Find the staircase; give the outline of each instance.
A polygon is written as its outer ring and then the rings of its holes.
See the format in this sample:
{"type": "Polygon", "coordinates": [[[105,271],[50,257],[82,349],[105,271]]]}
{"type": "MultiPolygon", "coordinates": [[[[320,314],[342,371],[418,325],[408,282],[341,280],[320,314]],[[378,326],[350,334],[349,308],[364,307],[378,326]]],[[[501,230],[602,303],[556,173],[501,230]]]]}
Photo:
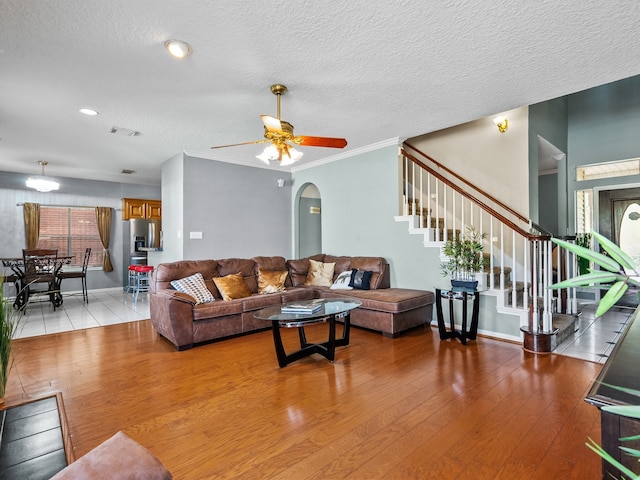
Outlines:
{"type": "Polygon", "coordinates": [[[552,253],[551,235],[526,217],[520,214],[419,150],[405,142],[401,151],[403,162],[402,210],[395,220],[408,223],[408,234],[421,236],[424,247],[439,249],[442,262],[446,260],[442,253],[442,248],[447,240],[461,238],[468,227],[474,227],[477,231],[487,233],[487,239],[483,241],[484,255],[489,259],[485,268],[487,284],[481,295],[496,297],[496,311],[503,314],[514,315],[519,318],[521,337],[525,349],[537,353],[551,352],[560,342],[576,330],[577,318],[577,301],[575,289],[557,291],[548,289],[549,285],[570,276],[577,266],[576,257],[560,248],[552,253]]]}

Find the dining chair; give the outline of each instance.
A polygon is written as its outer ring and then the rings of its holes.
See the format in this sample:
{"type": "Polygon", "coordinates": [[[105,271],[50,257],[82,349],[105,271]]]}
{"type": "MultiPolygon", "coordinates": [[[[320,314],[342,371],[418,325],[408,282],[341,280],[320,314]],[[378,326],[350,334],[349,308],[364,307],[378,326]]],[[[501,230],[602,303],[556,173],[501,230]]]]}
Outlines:
{"type": "Polygon", "coordinates": [[[55,278],[58,249],[22,249],[23,259],[24,277],[22,280],[22,293],[24,296],[24,305],[28,303],[29,299],[32,294],[48,294],[53,304],[54,303],[56,279],[55,278]],[[40,284],[46,284],[46,289],[37,288],[40,284]]]}
{"type": "Polygon", "coordinates": [[[82,266],[82,270],[78,271],[62,271],[58,273],[58,277],[62,280],[80,278],[82,282],[82,293],[84,302],[88,303],[88,295],[86,279],[86,275],[89,261],[91,253],[91,248],[86,248],[85,250],[83,262],[82,266]]]}

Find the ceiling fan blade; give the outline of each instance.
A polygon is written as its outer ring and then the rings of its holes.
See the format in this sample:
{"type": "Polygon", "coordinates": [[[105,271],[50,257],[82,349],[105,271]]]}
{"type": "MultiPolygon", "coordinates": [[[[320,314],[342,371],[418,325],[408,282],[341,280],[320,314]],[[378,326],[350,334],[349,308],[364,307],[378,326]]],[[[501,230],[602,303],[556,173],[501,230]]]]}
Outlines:
{"type": "Polygon", "coordinates": [[[322,137],[312,136],[297,136],[292,140],[297,144],[303,146],[325,147],[336,148],[344,148],[347,144],[347,140],[343,138],[322,137]]]}
{"type": "Polygon", "coordinates": [[[219,146],[215,146],[209,147],[212,149],[224,148],[237,146],[253,144],[267,143],[270,140],[261,139],[259,140],[252,141],[246,142],[219,146]]]}
{"type": "Polygon", "coordinates": [[[261,115],[261,119],[263,122],[266,128],[269,132],[273,132],[281,134],[283,133],[281,121],[274,117],[267,115],[261,115]]]}

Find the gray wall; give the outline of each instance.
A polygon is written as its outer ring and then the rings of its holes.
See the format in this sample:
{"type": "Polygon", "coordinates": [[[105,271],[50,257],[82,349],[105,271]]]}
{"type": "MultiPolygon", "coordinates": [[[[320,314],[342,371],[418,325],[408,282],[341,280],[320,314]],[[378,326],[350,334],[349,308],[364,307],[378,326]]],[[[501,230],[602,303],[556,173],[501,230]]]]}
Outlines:
{"type": "MultiPolygon", "coordinates": [[[[43,193],[28,189],[24,185],[28,175],[4,172],[0,172],[0,223],[3,234],[3,240],[0,244],[0,257],[12,257],[21,256],[25,243],[23,216],[23,209],[16,203],[33,202],[50,205],[79,206],[101,206],[114,208],[109,249],[114,271],[107,273],[98,268],[92,269],[87,274],[88,289],[118,287],[122,285],[123,259],[122,246],[122,198],[126,197],[160,199],[160,186],[154,186],[94,181],[65,178],[56,178],[61,184],[60,190],[56,192],[43,193]]],[[[70,281],[63,285],[63,291],[80,290],[79,281],[70,281]]]]}
{"type": "Polygon", "coordinates": [[[292,248],[291,219],[291,174],[281,170],[256,168],[183,155],[181,159],[175,157],[163,165],[163,208],[164,252],[150,257],[152,263],[189,259],[248,257],[259,255],[279,255],[289,259],[292,248]],[[191,232],[200,232],[203,239],[191,239],[191,232]],[[278,178],[285,178],[285,186],[280,188],[277,183],[278,178]]]}

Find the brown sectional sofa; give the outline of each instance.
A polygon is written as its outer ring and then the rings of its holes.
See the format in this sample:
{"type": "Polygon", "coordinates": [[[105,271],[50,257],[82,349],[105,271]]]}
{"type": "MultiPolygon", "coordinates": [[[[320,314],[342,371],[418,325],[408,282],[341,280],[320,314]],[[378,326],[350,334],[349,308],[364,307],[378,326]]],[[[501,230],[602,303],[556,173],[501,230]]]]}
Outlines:
{"type": "Polygon", "coordinates": [[[179,350],[189,349],[196,344],[270,328],[270,323],[252,317],[257,310],[273,305],[317,298],[355,297],[362,301],[362,305],[351,313],[351,324],[380,332],[387,336],[394,336],[408,329],[431,322],[434,296],[430,291],[390,288],[389,266],[383,257],[350,257],[319,254],[305,259],[287,260],[279,256],[209,260],[189,260],[160,264],[153,271],[150,288],[150,310],[152,323],[156,330],[179,350]],[[370,290],[332,290],[326,287],[304,285],[309,267],[309,259],[327,263],[335,263],[334,279],[345,270],[358,269],[372,272],[370,290]],[[172,288],[170,282],[198,273],[203,275],[207,287],[216,298],[214,302],[197,304],[194,298],[172,288]],[[252,295],[245,298],[223,301],[212,279],[238,273],[242,275],[252,295]],[[258,269],[289,272],[285,284],[286,290],[278,293],[258,294],[258,269]]]}

